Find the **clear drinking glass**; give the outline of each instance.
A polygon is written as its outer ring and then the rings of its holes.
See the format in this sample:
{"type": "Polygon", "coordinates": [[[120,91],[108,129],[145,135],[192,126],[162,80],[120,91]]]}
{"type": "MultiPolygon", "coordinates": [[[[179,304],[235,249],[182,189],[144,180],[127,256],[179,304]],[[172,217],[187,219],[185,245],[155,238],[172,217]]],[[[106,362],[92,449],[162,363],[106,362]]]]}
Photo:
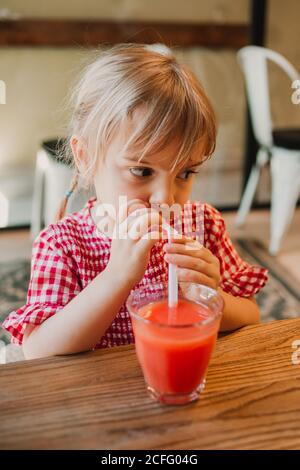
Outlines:
{"type": "Polygon", "coordinates": [[[163,282],[154,284],[148,284],[133,291],[127,301],[127,307],[131,316],[135,340],[136,353],[143,372],[148,391],[154,399],[166,404],[185,404],[198,399],[199,395],[205,384],[205,378],[209,362],[215,345],[224,304],[222,297],[218,292],[210,288],[199,284],[179,281],[178,303],[177,307],[168,308],[168,284],[163,282]]]}

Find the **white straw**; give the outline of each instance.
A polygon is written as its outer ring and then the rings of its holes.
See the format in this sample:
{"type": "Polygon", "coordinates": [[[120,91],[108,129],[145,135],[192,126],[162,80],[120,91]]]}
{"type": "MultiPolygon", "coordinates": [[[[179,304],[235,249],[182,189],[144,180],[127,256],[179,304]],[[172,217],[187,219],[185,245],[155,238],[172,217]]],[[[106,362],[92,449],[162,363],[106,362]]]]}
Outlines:
{"type": "MultiPolygon", "coordinates": [[[[168,270],[168,305],[169,307],[173,307],[177,306],[178,300],[178,284],[177,269],[176,271],[177,266],[175,264],[169,263],[168,270]]],[[[171,243],[172,236],[172,232],[175,233],[177,232],[165,223],[163,223],[163,228],[167,231],[168,237],[168,242],[171,243]]]]}

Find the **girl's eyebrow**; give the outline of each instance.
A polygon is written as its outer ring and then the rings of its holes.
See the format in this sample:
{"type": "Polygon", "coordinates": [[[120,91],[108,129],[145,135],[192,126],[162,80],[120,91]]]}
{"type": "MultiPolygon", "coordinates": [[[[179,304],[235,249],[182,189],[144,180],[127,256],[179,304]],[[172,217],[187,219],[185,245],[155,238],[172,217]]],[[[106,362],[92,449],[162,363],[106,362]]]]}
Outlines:
{"type": "Polygon", "coordinates": [[[125,157],[125,160],[132,162],[133,162],[141,164],[145,163],[146,164],[151,165],[154,163],[152,162],[148,162],[150,161],[144,160],[140,161],[134,157],[125,157]]]}
{"type": "Polygon", "coordinates": [[[198,166],[202,164],[202,161],[198,161],[200,162],[191,165],[187,165],[186,168],[193,168],[198,166]]]}
{"type": "MultiPolygon", "coordinates": [[[[124,158],[126,159],[124,160],[131,162],[133,162],[139,164],[143,164],[153,166],[153,160],[152,162],[143,159],[142,161],[137,160],[135,157],[131,157],[129,156],[124,158]]],[[[200,161],[190,165],[188,164],[182,169],[190,168],[194,168],[200,166],[203,162],[201,159],[200,161]]]]}

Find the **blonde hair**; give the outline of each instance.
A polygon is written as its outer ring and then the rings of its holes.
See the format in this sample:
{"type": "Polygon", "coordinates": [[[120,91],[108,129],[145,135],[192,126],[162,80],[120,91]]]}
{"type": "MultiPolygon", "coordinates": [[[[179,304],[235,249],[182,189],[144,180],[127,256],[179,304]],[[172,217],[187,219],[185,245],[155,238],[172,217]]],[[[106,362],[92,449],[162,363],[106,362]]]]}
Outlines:
{"type": "MultiPolygon", "coordinates": [[[[64,151],[64,158],[71,159],[70,136],[75,135],[85,143],[88,157],[84,165],[79,165],[73,181],[77,185],[79,175],[86,184],[91,184],[98,159],[103,158],[114,134],[125,119],[131,117],[135,110],[143,107],[143,118],[130,137],[124,149],[137,154],[139,162],[147,155],[160,151],[176,138],[179,142],[179,149],[173,167],[183,164],[189,160],[192,152],[199,146],[199,159],[206,160],[214,152],[216,140],[216,121],[213,109],[201,85],[194,75],[187,67],[176,60],[169,48],[163,45],[119,44],[103,52],[91,63],[86,66],[71,96],[73,111],[69,129],[69,135],[64,151]]],[[[63,216],[63,211],[58,215],[63,216]]]]}

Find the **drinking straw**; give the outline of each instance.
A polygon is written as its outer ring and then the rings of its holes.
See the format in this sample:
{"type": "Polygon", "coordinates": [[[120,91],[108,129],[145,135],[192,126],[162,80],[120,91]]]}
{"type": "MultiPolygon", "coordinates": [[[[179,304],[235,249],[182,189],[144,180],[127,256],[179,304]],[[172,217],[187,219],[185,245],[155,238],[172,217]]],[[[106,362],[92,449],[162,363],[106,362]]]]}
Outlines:
{"type": "MultiPolygon", "coordinates": [[[[168,306],[172,308],[172,307],[176,307],[178,303],[178,286],[177,267],[175,264],[169,263],[168,270],[168,306]]],[[[169,224],[163,223],[163,227],[166,231],[168,235],[168,243],[171,243],[172,237],[172,232],[175,233],[177,232],[168,225],[169,224]]]]}

